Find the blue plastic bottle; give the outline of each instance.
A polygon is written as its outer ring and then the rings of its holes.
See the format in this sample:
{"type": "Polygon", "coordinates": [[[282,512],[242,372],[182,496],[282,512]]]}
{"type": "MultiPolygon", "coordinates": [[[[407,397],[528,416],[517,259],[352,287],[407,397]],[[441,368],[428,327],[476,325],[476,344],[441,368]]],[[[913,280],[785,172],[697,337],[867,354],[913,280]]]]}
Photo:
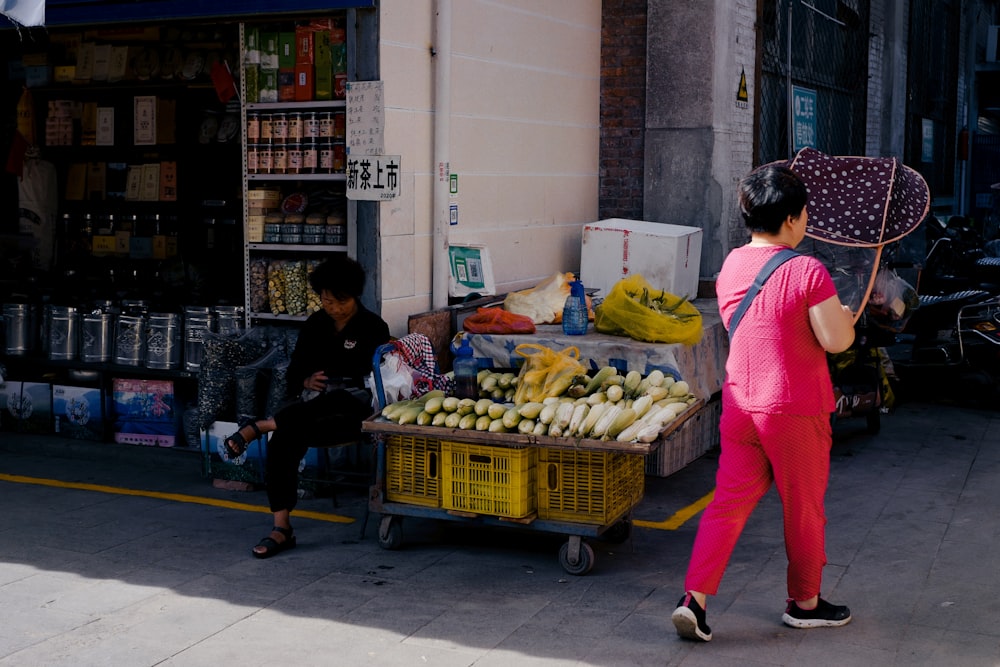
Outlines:
{"type": "Polygon", "coordinates": [[[571,291],[565,302],[562,317],[562,327],[565,335],[583,335],[587,333],[588,319],[588,312],[585,295],[584,286],[578,279],[569,283],[571,291]]]}
{"type": "Polygon", "coordinates": [[[473,351],[467,338],[463,337],[461,344],[456,351],[456,357],[453,362],[453,368],[456,385],[456,397],[463,398],[479,399],[478,374],[478,364],[473,355],[473,351]]]}

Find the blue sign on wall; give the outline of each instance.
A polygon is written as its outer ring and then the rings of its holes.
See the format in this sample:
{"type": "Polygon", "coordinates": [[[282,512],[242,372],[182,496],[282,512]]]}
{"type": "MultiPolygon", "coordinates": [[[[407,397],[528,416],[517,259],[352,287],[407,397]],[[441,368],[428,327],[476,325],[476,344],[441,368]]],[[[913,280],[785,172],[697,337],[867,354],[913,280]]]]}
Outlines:
{"type": "Polygon", "coordinates": [[[816,147],[817,139],[817,121],[816,117],[817,101],[817,94],[815,90],[793,86],[792,91],[793,154],[805,147],[816,147]]]}

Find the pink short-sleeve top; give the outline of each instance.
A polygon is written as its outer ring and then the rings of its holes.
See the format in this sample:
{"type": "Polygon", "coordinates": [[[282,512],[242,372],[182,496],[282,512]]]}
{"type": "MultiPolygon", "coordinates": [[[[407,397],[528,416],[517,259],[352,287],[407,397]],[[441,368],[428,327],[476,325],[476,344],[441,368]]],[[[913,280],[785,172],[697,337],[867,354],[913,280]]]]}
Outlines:
{"type": "MultiPolygon", "coordinates": [[[[726,402],[743,411],[801,415],[820,415],[832,412],[835,406],[826,353],[811,328],[808,310],[837,294],[828,270],[816,258],[801,255],[786,262],[774,272],[751,304],[730,343],[723,393],[726,402]]],[[[776,246],[743,246],[732,251],[726,259],[715,284],[721,316],[728,330],[731,318],[761,268],[781,248],[776,246]]]]}

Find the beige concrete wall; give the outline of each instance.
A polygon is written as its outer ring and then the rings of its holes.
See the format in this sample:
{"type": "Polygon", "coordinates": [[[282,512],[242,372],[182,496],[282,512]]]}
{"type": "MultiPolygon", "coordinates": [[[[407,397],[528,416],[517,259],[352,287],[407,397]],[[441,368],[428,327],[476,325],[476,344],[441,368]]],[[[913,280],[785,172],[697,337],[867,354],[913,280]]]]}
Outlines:
{"type": "MultiPolygon", "coordinates": [[[[557,271],[578,270],[582,225],[596,220],[598,205],[599,97],[601,5],[600,0],[453,0],[452,17],[450,168],[458,177],[459,224],[449,228],[452,242],[485,244],[489,249],[499,292],[532,285],[557,271]]],[[[437,175],[433,156],[434,68],[433,57],[434,0],[384,0],[380,5],[380,72],[384,85],[386,154],[400,154],[403,170],[401,198],[380,204],[382,314],[396,335],[405,333],[408,315],[431,309],[432,269],[433,189],[437,175]]]]}

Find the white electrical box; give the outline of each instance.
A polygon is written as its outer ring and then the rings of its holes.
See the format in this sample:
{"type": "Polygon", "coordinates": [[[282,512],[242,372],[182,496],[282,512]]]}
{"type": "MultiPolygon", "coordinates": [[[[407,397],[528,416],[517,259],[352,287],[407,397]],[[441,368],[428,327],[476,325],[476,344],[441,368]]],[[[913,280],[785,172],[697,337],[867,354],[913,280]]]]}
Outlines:
{"type": "Polygon", "coordinates": [[[627,276],[641,274],[652,286],[678,296],[697,297],[699,283],[702,233],[700,228],[661,223],[620,219],[607,219],[584,226],[581,253],[581,279],[586,288],[599,288],[598,297],[605,297],[615,283],[627,276]]]}

